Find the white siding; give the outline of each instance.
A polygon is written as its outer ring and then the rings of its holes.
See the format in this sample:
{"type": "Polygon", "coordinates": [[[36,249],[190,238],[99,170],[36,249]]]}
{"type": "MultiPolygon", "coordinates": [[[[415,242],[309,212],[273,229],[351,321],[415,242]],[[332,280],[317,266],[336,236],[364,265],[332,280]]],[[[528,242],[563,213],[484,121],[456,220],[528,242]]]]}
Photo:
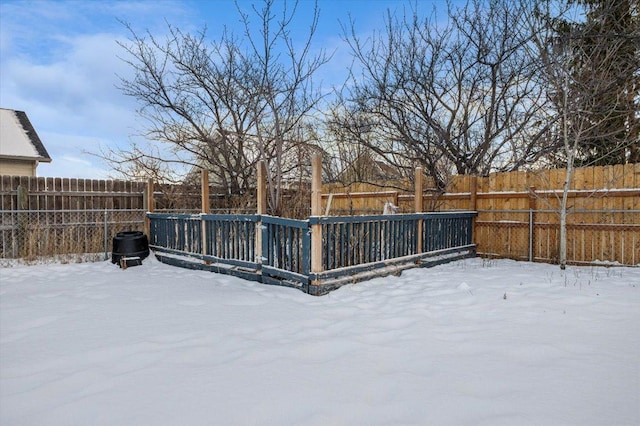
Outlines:
{"type": "Polygon", "coordinates": [[[0,175],[25,176],[36,176],[37,161],[20,160],[16,160],[0,159],[0,175]]]}

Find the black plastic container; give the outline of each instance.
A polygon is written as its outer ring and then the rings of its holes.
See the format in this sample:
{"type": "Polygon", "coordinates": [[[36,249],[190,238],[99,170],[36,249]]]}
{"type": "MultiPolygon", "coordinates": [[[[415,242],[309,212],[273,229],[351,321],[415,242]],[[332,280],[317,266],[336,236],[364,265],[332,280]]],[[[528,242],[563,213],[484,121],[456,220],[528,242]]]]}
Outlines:
{"type": "Polygon", "coordinates": [[[126,231],[117,233],[113,240],[112,255],[111,257],[112,263],[119,263],[121,258],[137,257],[141,260],[147,257],[150,254],[147,235],[140,231],[126,231]]]}

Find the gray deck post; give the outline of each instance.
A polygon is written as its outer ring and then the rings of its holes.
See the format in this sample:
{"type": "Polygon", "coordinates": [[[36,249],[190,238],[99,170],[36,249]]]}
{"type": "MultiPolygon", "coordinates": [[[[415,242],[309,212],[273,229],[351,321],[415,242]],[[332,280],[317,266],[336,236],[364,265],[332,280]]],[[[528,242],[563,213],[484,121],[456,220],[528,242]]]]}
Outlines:
{"type": "MultiPolygon", "coordinates": [[[[201,210],[202,214],[209,214],[211,211],[210,207],[209,192],[209,180],[208,171],[202,168],[201,173],[201,210]]],[[[206,221],[201,218],[201,244],[202,256],[207,255],[207,242],[206,221]]],[[[212,263],[208,261],[204,263],[208,265],[212,263]]]]}
{"type": "MultiPolygon", "coordinates": [[[[423,170],[420,166],[415,169],[415,186],[414,207],[415,213],[421,213],[423,210],[423,170]]],[[[423,219],[417,219],[417,231],[416,254],[422,253],[423,239],[423,219]]]]}
{"type": "Polygon", "coordinates": [[[259,160],[256,166],[257,178],[257,208],[256,213],[258,216],[258,220],[256,221],[255,238],[255,246],[254,250],[255,254],[255,261],[258,265],[258,274],[261,274],[260,266],[263,262],[263,232],[262,215],[265,215],[267,210],[267,201],[266,197],[267,191],[266,166],[266,160],[259,160]]]}

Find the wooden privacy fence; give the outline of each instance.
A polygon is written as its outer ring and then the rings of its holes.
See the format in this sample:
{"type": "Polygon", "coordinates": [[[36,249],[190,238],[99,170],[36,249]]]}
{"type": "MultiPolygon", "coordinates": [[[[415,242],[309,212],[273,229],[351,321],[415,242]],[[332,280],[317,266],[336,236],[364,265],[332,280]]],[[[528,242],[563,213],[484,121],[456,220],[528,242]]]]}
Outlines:
{"type": "Polygon", "coordinates": [[[145,213],[142,205],[146,183],[85,179],[31,177],[23,176],[0,176],[0,265],[10,264],[15,258],[28,262],[36,262],[44,258],[55,258],[61,261],[102,260],[108,257],[113,236],[122,230],[140,230],[144,227],[145,213]]]}
{"type": "Polygon", "coordinates": [[[17,176],[0,176],[0,209],[5,211],[14,210],[48,210],[52,211],[71,210],[81,210],[126,209],[131,210],[142,209],[144,205],[143,201],[146,183],[115,180],[106,180],[17,176]]]}
{"type": "MultiPolygon", "coordinates": [[[[559,249],[560,227],[557,220],[558,212],[554,210],[479,210],[479,218],[475,224],[476,241],[481,245],[478,250],[479,254],[490,257],[505,257],[520,260],[538,261],[552,263],[558,263],[559,249]]],[[[567,261],[571,264],[639,265],[640,261],[640,223],[629,223],[640,216],[640,210],[592,210],[588,211],[574,210],[567,215],[567,261]]]]}
{"type": "MultiPolygon", "coordinates": [[[[0,260],[18,257],[30,258],[70,253],[105,252],[104,241],[110,241],[113,232],[125,229],[141,229],[145,211],[210,212],[220,208],[237,213],[247,210],[248,205],[231,200],[209,188],[207,176],[203,175],[200,186],[173,186],[154,183],[60,178],[44,178],[0,176],[0,260]],[[108,233],[103,233],[105,218],[109,228],[108,233]]],[[[311,217],[352,214],[379,215],[387,202],[397,205],[401,213],[432,211],[478,211],[474,225],[474,242],[480,255],[549,262],[556,262],[559,246],[559,200],[566,171],[562,168],[537,172],[516,172],[491,174],[487,177],[453,176],[444,194],[434,190],[426,177],[423,190],[421,178],[410,182],[387,182],[377,185],[357,184],[346,186],[316,182],[311,217]]],[[[568,261],[577,264],[601,263],[635,265],[640,264],[640,164],[577,168],[570,183],[568,217],[568,261]]],[[[256,188],[256,194],[249,210],[263,217],[267,212],[264,189],[256,188]]],[[[310,228],[334,226],[324,219],[309,224],[310,228]]],[[[302,219],[309,216],[307,207],[302,219]]],[[[262,239],[260,231],[254,238],[262,239]]],[[[259,168],[258,175],[267,173],[259,168]]],[[[324,261],[316,258],[317,265],[324,261]]]]}
{"type": "MultiPolygon", "coordinates": [[[[150,181],[105,180],[49,177],[10,176],[4,175],[0,177],[0,210],[48,210],[52,211],[69,210],[134,210],[146,208],[150,181]]],[[[196,184],[162,184],[157,182],[152,184],[154,210],[163,210],[199,213],[201,204],[201,186],[196,184]]],[[[254,195],[232,195],[221,193],[215,188],[211,188],[208,194],[210,207],[215,210],[236,212],[256,209],[254,204],[244,202],[254,200],[254,195]]]]}
{"type": "MultiPolygon", "coordinates": [[[[381,212],[385,203],[390,202],[398,206],[401,212],[470,210],[479,212],[475,222],[474,241],[479,255],[556,263],[558,258],[560,229],[559,222],[560,202],[566,169],[554,169],[537,172],[515,172],[491,174],[487,177],[454,176],[444,193],[428,188],[411,191],[414,182],[404,182],[404,191],[388,185],[356,184],[345,187],[326,184],[323,188],[323,211],[327,214],[337,213],[368,214],[373,211],[381,212]]],[[[638,265],[640,261],[640,164],[577,168],[569,184],[567,218],[567,254],[569,264],[605,264],[638,265]]]]}
{"type": "MultiPolygon", "coordinates": [[[[147,210],[193,212],[201,211],[201,187],[196,185],[180,185],[156,184],[152,182],[43,177],[9,176],[0,176],[0,266],[9,265],[17,258],[30,263],[46,258],[55,258],[61,261],[106,259],[111,249],[112,238],[120,231],[145,229],[145,214],[147,210]]],[[[245,205],[232,197],[215,192],[208,195],[208,205],[220,210],[245,210],[245,205]]]]}
{"type": "Polygon", "coordinates": [[[471,225],[476,212],[457,212],[453,213],[428,213],[401,215],[384,215],[349,217],[312,217],[307,220],[297,220],[261,215],[211,215],[207,214],[189,215],[148,213],[150,237],[150,246],[162,262],[184,267],[225,273],[261,282],[298,288],[309,294],[322,295],[343,285],[417,266],[428,266],[475,255],[471,225]]]}

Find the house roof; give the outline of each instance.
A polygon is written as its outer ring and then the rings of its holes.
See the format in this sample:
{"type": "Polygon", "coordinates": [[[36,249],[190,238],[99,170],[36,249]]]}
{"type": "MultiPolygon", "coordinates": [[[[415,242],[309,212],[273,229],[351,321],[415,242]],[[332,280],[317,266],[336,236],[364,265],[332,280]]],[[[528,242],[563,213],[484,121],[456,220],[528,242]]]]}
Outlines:
{"type": "Polygon", "coordinates": [[[335,179],[338,181],[357,181],[361,179],[369,181],[379,181],[398,180],[402,179],[402,175],[398,171],[398,169],[380,160],[375,158],[375,154],[368,152],[364,152],[357,157],[340,172],[335,179]]]}
{"type": "Polygon", "coordinates": [[[51,162],[51,158],[27,116],[25,112],[2,108],[0,108],[0,158],[11,159],[34,160],[42,162],[51,162]]]}

